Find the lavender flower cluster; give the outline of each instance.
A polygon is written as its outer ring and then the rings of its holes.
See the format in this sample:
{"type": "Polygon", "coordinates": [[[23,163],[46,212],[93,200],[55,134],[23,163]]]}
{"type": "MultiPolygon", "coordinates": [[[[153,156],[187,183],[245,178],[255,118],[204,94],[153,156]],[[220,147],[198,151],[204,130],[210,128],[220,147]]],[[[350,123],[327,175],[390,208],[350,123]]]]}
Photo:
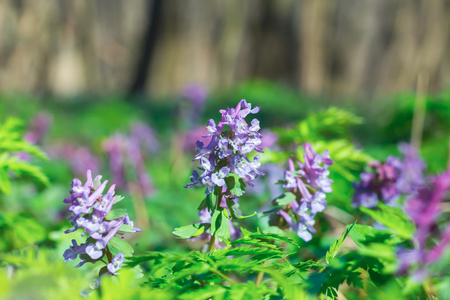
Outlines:
{"type": "MultiPolygon", "coordinates": [[[[63,253],[66,262],[76,259],[79,255],[81,262],[76,266],[79,267],[88,262],[94,263],[102,258],[107,251],[107,246],[113,237],[123,230],[123,226],[127,227],[126,232],[136,232],[141,231],[139,228],[135,227],[127,214],[113,218],[108,216],[114,204],[122,199],[120,196],[115,195],[115,185],[113,184],[104,195],[102,195],[108,181],[101,182],[102,175],[96,176],[93,180],[91,170],[87,170],[87,182],[83,185],[79,179],[75,178],[71,183],[72,187],[70,191],[71,196],[64,199],[64,203],[70,204],[68,210],[74,214],[68,218],[74,227],[65,231],[65,233],[72,233],[80,228],[84,229],[83,236],[88,232],[89,236],[86,243],[78,245],[76,241],[72,240],[73,245],[63,253]]],[[[123,261],[123,253],[117,253],[108,264],[107,267],[109,273],[115,275],[123,261]]]]}
{"type": "Polygon", "coordinates": [[[370,172],[364,172],[360,174],[360,182],[354,183],[355,193],[352,200],[354,206],[375,207],[379,201],[383,202],[390,206],[396,206],[400,195],[410,195],[415,193],[424,182],[423,171],[425,167],[424,163],[420,158],[415,148],[407,144],[400,144],[399,148],[405,157],[403,161],[396,157],[389,156],[384,164],[377,161],[369,163],[370,172]]]}
{"type": "Polygon", "coordinates": [[[416,195],[408,199],[406,203],[406,212],[412,219],[416,227],[415,240],[415,249],[411,251],[405,250],[399,251],[398,256],[400,264],[399,273],[404,273],[408,270],[413,271],[413,278],[418,282],[423,281],[428,275],[427,266],[441,258],[447,245],[450,244],[450,225],[443,231],[439,228],[438,221],[442,213],[442,206],[445,201],[449,201],[450,183],[450,168],[446,172],[431,179],[431,187],[423,187],[418,191],[416,195]]]}
{"type": "Polygon", "coordinates": [[[251,104],[246,102],[246,100],[241,100],[238,104],[236,108],[228,108],[225,110],[219,110],[222,115],[220,122],[217,125],[213,119],[209,120],[207,127],[209,134],[203,137],[211,137],[209,144],[205,147],[203,142],[199,141],[196,142],[198,153],[193,160],[200,160],[200,169],[204,171],[200,176],[196,170],[192,171],[191,182],[185,187],[202,186],[206,187],[205,194],[210,194],[216,186],[222,187],[226,186],[225,179],[230,173],[235,173],[251,186],[253,180],[259,175],[264,175],[258,170],[261,165],[259,162],[260,155],[256,155],[252,161],[246,155],[254,151],[262,153],[261,142],[262,135],[258,132],[260,128],[258,119],[252,119],[250,127],[244,118],[249,114],[256,114],[260,109],[259,107],[251,108],[251,104]],[[229,126],[228,130],[225,126],[229,126]]]}
{"type": "Polygon", "coordinates": [[[118,187],[125,189],[128,188],[128,184],[125,171],[127,162],[136,175],[136,185],[139,189],[140,193],[145,197],[150,196],[154,191],[154,189],[151,178],[145,170],[144,157],[142,154],[141,148],[145,149],[146,152],[155,152],[159,150],[159,145],[154,133],[151,128],[142,123],[136,123],[131,129],[131,134],[128,136],[121,134],[116,134],[112,136],[103,143],[103,150],[109,154],[110,162],[110,167],[114,180],[118,187]]]}
{"type": "Polygon", "coordinates": [[[297,161],[299,168],[298,172],[295,170],[294,161],[289,158],[289,169],[284,175],[286,184],[282,186],[297,197],[286,208],[286,210],[277,211],[286,221],[292,231],[297,232],[298,236],[305,241],[310,241],[312,238],[312,233],[317,232],[314,228],[316,214],[323,211],[326,206],[326,194],[332,191],[331,185],[332,180],[328,178],[329,174],[328,167],[333,164],[327,149],[321,155],[314,152],[310,144],[304,144],[305,155],[304,156],[304,163],[297,161]],[[294,218],[289,214],[289,210],[293,212],[294,218]]]}

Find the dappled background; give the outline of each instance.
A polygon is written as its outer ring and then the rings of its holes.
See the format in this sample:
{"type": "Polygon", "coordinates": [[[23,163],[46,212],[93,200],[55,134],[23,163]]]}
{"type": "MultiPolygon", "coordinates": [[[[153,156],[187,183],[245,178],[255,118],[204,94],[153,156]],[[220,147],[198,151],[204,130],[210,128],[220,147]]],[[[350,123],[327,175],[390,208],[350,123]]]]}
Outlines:
{"type": "Polygon", "coordinates": [[[330,97],[351,97],[360,100],[376,95],[388,95],[401,91],[413,91],[420,73],[426,75],[430,90],[437,91],[447,87],[450,82],[449,40],[450,4],[447,0],[428,1],[424,0],[352,0],[330,1],[321,0],[287,1],[140,1],[111,0],[81,1],[51,0],[47,1],[20,0],[4,0],[0,5],[0,92],[23,92],[44,95],[71,96],[82,93],[121,94],[149,93],[153,95],[172,94],[188,83],[195,82],[214,90],[228,88],[245,80],[260,78],[288,85],[305,92],[330,97]]]}

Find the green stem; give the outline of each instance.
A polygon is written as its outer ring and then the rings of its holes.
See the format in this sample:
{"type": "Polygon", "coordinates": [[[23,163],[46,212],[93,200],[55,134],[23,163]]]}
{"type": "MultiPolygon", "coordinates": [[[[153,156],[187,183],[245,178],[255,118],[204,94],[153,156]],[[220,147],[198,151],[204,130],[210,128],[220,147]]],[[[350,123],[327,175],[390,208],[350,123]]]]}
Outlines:
{"type": "MultiPolygon", "coordinates": [[[[264,272],[262,271],[260,271],[257,276],[257,278],[255,282],[255,285],[258,286],[261,284],[263,278],[264,272]]],[[[263,267],[265,267],[267,263],[267,259],[263,264],[262,268],[263,267]]]]}
{"type": "Polygon", "coordinates": [[[224,280],[229,282],[232,283],[237,283],[237,282],[228,277],[224,274],[219,271],[220,270],[214,269],[211,271],[214,273],[224,280]]]}
{"type": "Polygon", "coordinates": [[[428,82],[429,80],[428,75],[423,72],[419,74],[417,81],[417,88],[412,126],[411,135],[411,144],[419,150],[422,138],[424,122],[426,111],[426,103],[427,99],[426,94],[428,87],[428,82]]]}
{"type": "Polygon", "coordinates": [[[210,252],[214,249],[215,237],[214,235],[211,235],[210,241],[209,243],[208,252],[210,252]]]}
{"type": "MultiPolygon", "coordinates": [[[[215,233],[211,232],[211,236],[208,249],[208,252],[210,252],[214,249],[215,237],[215,233]]],[[[220,191],[218,192],[218,196],[216,202],[215,209],[213,212],[213,214],[215,210],[217,210],[219,209],[221,200],[222,198],[222,189],[220,186],[220,191]]]]}

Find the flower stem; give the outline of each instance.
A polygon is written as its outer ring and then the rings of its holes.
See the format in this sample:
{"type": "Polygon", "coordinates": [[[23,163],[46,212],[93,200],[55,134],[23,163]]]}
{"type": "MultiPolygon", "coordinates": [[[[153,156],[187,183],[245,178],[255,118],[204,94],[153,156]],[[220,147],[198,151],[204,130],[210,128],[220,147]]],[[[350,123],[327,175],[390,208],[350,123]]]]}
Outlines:
{"type": "MultiPolygon", "coordinates": [[[[264,274],[264,272],[262,271],[260,271],[257,276],[257,278],[255,284],[257,286],[259,286],[261,284],[264,274]]],[[[263,264],[262,268],[263,267],[265,267],[267,263],[267,259],[263,264]]]]}
{"type": "Polygon", "coordinates": [[[208,252],[210,252],[214,249],[215,237],[214,235],[211,235],[210,241],[209,243],[208,252]]]}
{"type": "Polygon", "coordinates": [[[427,98],[426,94],[428,87],[429,79],[428,74],[423,72],[418,75],[417,84],[417,89],[414,110],[412,125],[411,136],[411,144],[419,150],[422,138],[424,122],[426,111],[426,104],[427,98]]]}
{"type": "MultiPolygon", "coordinates": [[[[219,193],[218,191],[218,196],[216,202],[215,209],[213,210],[213,214],[215,210],[219,209],[222,198],[223,193],[221,187],[219,193]]],[[[210,252],[214,249],[215,237],[215,233],[211,232],[211,236],[208,249],[208,252],[210,252]]]]}

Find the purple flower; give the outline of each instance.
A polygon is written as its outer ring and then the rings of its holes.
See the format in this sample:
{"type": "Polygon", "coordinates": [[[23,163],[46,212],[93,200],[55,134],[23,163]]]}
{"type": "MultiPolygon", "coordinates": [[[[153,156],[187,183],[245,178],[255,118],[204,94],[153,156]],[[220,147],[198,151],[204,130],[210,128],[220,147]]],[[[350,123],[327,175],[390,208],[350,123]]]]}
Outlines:
{"type": "Polygon", "coordinates": [[[67,262],[76,259],[78,255],[85,253],[86,244],[77,245],[77,242],[73,239],[72,238],[72,243],[73,245],[68,248],[64,253],[63,256],[65,260],[63,261],[67,262]]]}
{"type": "Polygon", "coordinates": [[[300,170],[299,174],[305,178],[307,184],[313,188],[320,189],[328,193],[332,191],[331,186],[332,180],[328,178],[329,172],[327,168],[334,163],[330,158],[327,150],[320,155],[314,152],[310,144],[304,144],[305,155],[304,158],[304,163],[299,163],[300,170]]]}
{"type": "Polygon", "coordinates": [[[315,222],[313,217],[306,213],[302,213],[302,217],[299,222],[295,222],[289,214],[289,213],[286,212],[282,210],[277,212],[285,219],[289,226],[291,230],[291,231],[296,232],[298,236],[307,242],[311,240],[312,236],[311,232],[314,233],[317,231],[313,228],[315,222]]]}
{"type": "Polygon", "coordinates": [[[228,167],[222,167],[216,175],[216,173],[212,174],[211,179],[212,182],[216,185],[220,187],[224,186],[225,184],[225,180],[224,180],[228,175],[230,171],[230,168],[228,167]]]}
{"type": "Polygon", "coordinates": [[[158,152],[158,151],[160,147],[159,141],[157,140],[155,132],[152,128],[141,122],[137,122],[131,127],[131,131],[130,138],[137,141],[146,151],[153,153],[158,152]]]}
{"type": "Polygon", "coordinates": [[[399,261],[399,273],[411,272],[414,279],[419,282],[425,280],[429,275],[426,267],[435,262],[441,258],[450,241],[450,225],[446,225],[445,231],[439,225],[439,220],[442,213],[442,205],[444,201],[448,201],[448,194],[450,191],[450,168],[446,172],[431,179],[431,185],[426,187],[421,187],[416,194],[407,200],[405,211],[412,219],[416,227],[416,232],[414,236],[415,244],[414,250],[408,250],[402,249],[397,254],[399,261]]]}
{"type": "Polygon", "coordinates": [[[221,139],[220,139],[218,143],[218,147],[220,151],[219,154],[219,158],[222,159],[229,156],[233,153],[233,149],[229,149],[229,140],[225,137],[221,139]]]}
{"type": "Polygon", "coordinates": [[[37,144],[40,143],[43,138],[47,133],[50,126],[52,122],[52,118],[48,115],[44,113],[39,113],[34,119],[32,122],[29,130],[25,135],[24,139],[29,142],[33,144],[37,144]]]}
{"type": "Polygon", "coordinates": [[[245,100],[241,100],[235,108],[228,108],[219,112],[222,114],[221,120],[218,124],[212,119],[208,121],[207,128],[209,134],[203,137],[209,137],[210,140],[207,146],[201,141],[197,141],[196,146],[197,155],[195,155],[194,160],[200,160],[200,169],[204,172],[200,175],[196,172],[192,172],[191,182],[185,186],[187,188],[199,185],[203,185],[206,189],[205,193],[208,194],[212,192],[216,186],[221,187],[226,187],[225,178],[231,173],[236,174],[250,185],[257,176],[264,174],[259,170],[260,164],[258,155],[251,161],[246,155],[254,151],[263,152],[260,146],[262,135],[258,132],[260,129],[259,122],[256,118],[251,121],[250,127],[245,120],[246,116],[251,113],[257,113],[260,107],[251,108],[251,104],[247,103],[245,100]],[[227,126],[232,130],[226,130],[225,126],[227,126]]]}
{"type": "Polygon", "coordinates": [[[399,145],[400,150],[404,155],[403,161],[396,157],[389,156],[384,164],[376,161],[367,164],[371,171],[360,173],[360,182],[354,183],[355,193],[352,200],[354,206],[375,207],[379,201],[391,206],[396,206],[399,195],[411,195],[417,192],[418,188],[424,184],[423,170],[425,166],[423,162],[419,157],[415,149],[409,145],[404,143],[399,145]]]}
{"type": "Polygon", "coordinates": [[[203,111],[205,102],[207,99],[208,94],[206,89],[202,86],[197,84],[192,84],[185,86],[181,94],[181,96],[189,102],[189,107],[181,110],[181,119],[187,121],[188,126],[196,123],[196,122],[200,117],[203,111]]]}
{"type": "Polygon", "coordinates": [[[141,194],[145,197],[149,197],[154,191],[154,189],[151,178],[145,168],[145,162],[143,153],[140,148],[142,148],[149,152],[155,152],[158,150],[159,146],[158,142],[152,129],[144,124],[142,123],[136,123],[131,129],[131,134],[128,136],[121,134],[115,134],[105,141],[103,143],[103,150],[109,154],[110,162],[110,167],[113,178],[117,185],[122,188],[129,188],[130,184],[126,175],[125,166],[129,167],[131,164],[131,169],[136,175],[136,182],[131,182],[132,184],[136,184],[141,194]]]}
{"type": "Polygon", "coordinates": [[[202,86],[197,84],[189,84],[184,87],[182,92],[182,96],[186,98],[193,103],[193,104],[195,108],[199,108],[203,105],[206,100],[208,95],[208,91],[202,86]]]}
{"type": "Polygon", "coordinates": [[[414,194],[420,186],[422,186],[425,182],[423,172],[425,168],[425,164],[419,155],[417,151],[413,146],[406,143],[400,143],[399,148],[404,157],[400,175],[397,181],[397,189],[401,194],[410,195],[414,194]]]}
{"type": "Polygon", "coordinates": [[[86,248],[86,254],[88,254],[91,258],[95,260],[99,259],[104,255],[103,250],[106,246],[102,240],[98,240],[95,244],[92,243],[87,245],[86,248]]]}
{"type": "Polygon", "coordinates": [[[332,191],[331,186],[332,180],[328,178],[329,173],[328,168],[333,162],[329,156],[328,151],[324,151],[322,155],[315,153],[310,144],[304,144],[305,155],[304,156],[304,163],[296,161],[300,169],[296,171],[293,159],[289,159],[289,169],[284,172],[284,188],[295,195],[296,199],[294,200],[282,210],[277,213],[284,218],[291,231],[297,232],[298,236],[308,243],[312,238],[312,233],[317,232],[314,228],[315,221],[314,219],[316,214],[323,211],[327,204],[326,199],[326,194],[332,191]],[[294,221],[290,214],[290,210],[298,221],[294,221]]]}
{"type": "Polygon", "coordinates": [[[264,140],[262,140],[262,142],[260,146],[263,148],[270,148],[274,147],[279,138],[279,136],[269,130],[266,129],[262,131],[262,135],[264,136],[264,140]]]}
{"type": "Polygon", "coordinates": [[[293,191],[296,187],[297,189],[297,182],[295,176],[295,168],[294,163],[292,159],[289,159],[289,170],[285,171],[284,174],[285,179],[286,183],[283,187],[284,188],[293,191]]]}
{"type": "MultiPolygon", "coordinates": [[[[74,232],[79,228],[84,229],[83,237],[88,232],[92,242],[78,246],[73,239],[73,246],[64,252],[65,261],[74,260],[79,254],[82,261],[78,266],[80,266],[87,262],[94,262],[102,257],[107,252],[106,247],[110,240],[116,235],[123,224],[134,226],[127,215],[112,219],[105,219],[111,210],[117,196],[115,194],[115,185],[111,185],[107,192],[103,195],[106,185],[108,181],[101,182],[102,176],[98,176],[92,179],[91,170],[87,170],[87,182],[83,185],[79,179],[75,178],[72,182],[70,192],[71,196],[64,199],[64,202],[70,204],[69,210],[74,214],[68,218],[74,227],[66,231],[66,233],[74,232]]],[[[141,231],[138,227],[132,229],[134,232],[141,231]]]]}
{"type": "Polygon", "coordinates": [[[121,266],[124,261],[124,254],[122,253],[118,253],[113,257],[112,262],[107,265],[107,268],[110,273],[114,275],[117,275],[117,271],[121,268],[121,266]]]}
{"type": "Polygon", "coordinates": [[[185,187],[187,188],[195,186],[199,186],[203,184],[202,183],[198,173],[196,170],[193,170],[192,175],[190,177],[191,183],[188,183],[185,187]]]}
{"type": "Polygon", "coordinates": [[[105,141],[102,146],[104,151],[109,154],[110,164],[110,169],[113,176],[113,180],[118,186],[123,188],[126,187],[125,174],[125,154],[124,156],[126,141],[126,137],[120,134],[116,134],[111,137],[105,141]]]}

